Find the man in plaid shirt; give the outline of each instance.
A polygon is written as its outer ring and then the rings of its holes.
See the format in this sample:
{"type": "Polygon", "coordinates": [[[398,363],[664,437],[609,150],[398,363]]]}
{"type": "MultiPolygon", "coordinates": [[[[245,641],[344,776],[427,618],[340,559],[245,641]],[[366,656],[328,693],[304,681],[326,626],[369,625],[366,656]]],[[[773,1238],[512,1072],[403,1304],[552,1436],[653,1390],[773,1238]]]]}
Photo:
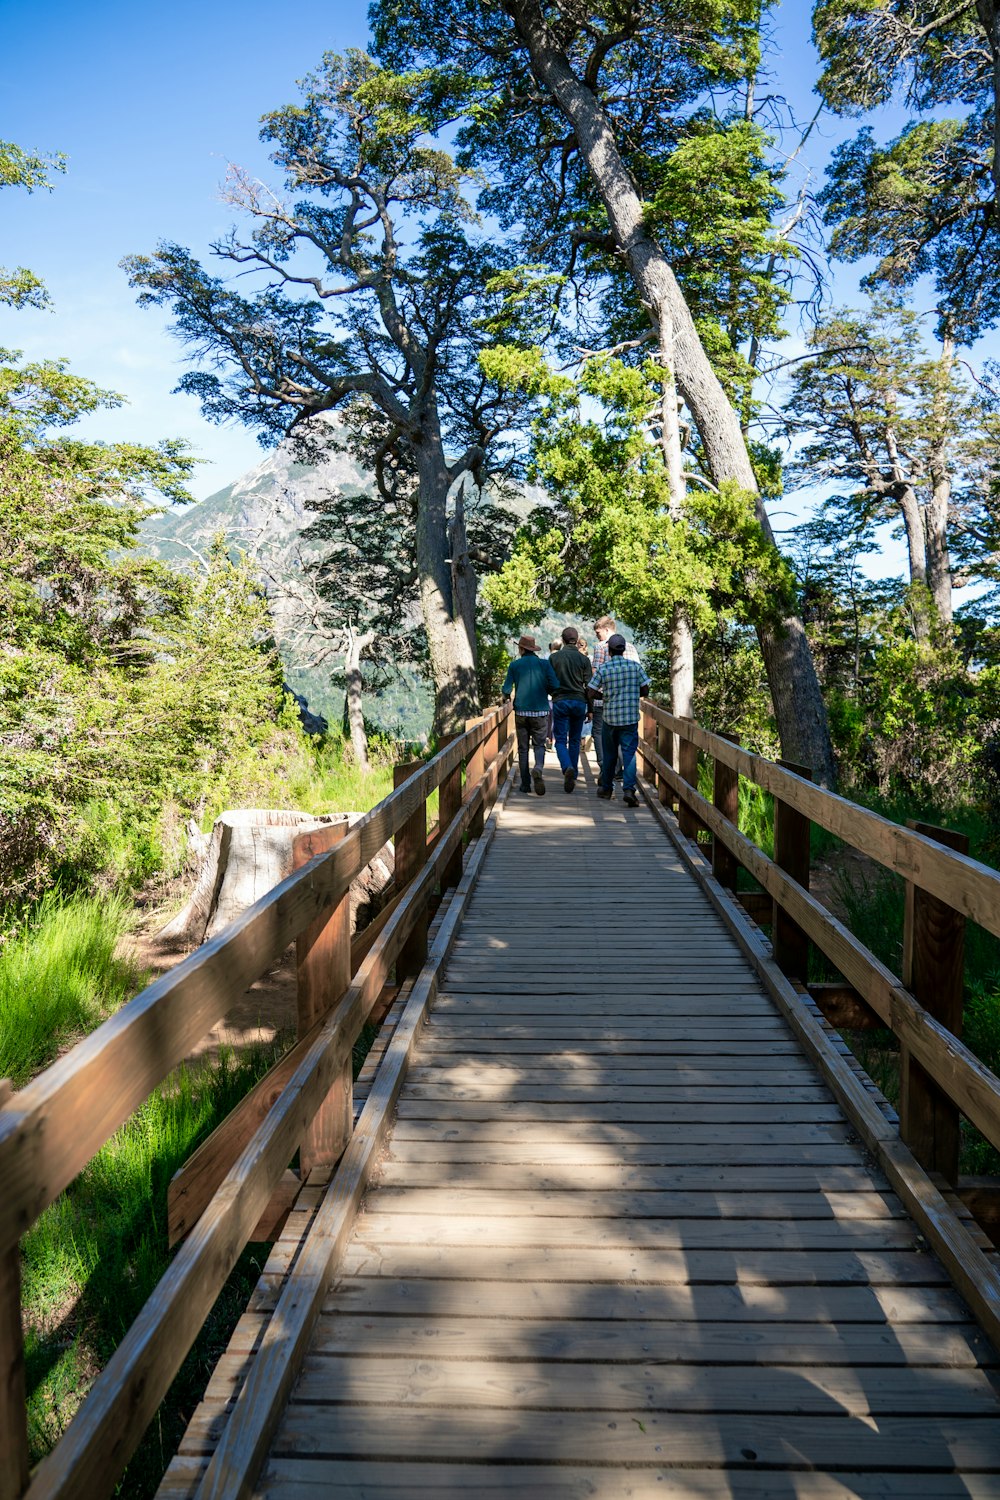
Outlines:
{"type": "MultiPolygon", "coordinates": [[[[593,623],[598,642],[592,655],[592,664],[595,671],[606,663],[609,657],[608,642],[611,636],[617,632],[616,622],[612,617],[605,615],[593,623]]],[[[603,708],[599,698],[593,706],[593,720],[592,735],[599,768],[603,767],[603,741],[602,730],[603,708]]],[[[625,657],[638,662],[639,656],[632,642],[626,642],[625,657]]]]}
{"type": "Polygon", "coordinates": [[[626,657],[626,640],[616,632],[607,641],[608,659],[595,669],[588,688],[588,697],[599,692],[603,698],[603,750],[598,797],[609,801],[613,795],[613,775],[620,748],[623,760],[624,803],[632,808],[638,806],[636,768],[640,698],[649,691],[650,682],[640,661],[626,657]]]}

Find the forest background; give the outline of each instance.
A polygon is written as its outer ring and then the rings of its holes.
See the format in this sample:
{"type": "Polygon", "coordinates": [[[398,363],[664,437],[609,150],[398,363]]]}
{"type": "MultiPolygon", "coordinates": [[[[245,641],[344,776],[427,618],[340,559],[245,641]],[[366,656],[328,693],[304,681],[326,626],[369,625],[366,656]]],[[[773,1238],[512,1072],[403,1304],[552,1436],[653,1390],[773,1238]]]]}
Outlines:
{"type": "MultiPolygon", "coordinates": [[[[1000,854],[1000,637],[997,626],[1000,251],[993,67],[1000,45],[982,6],[943,19],[837,0],[763,13],[751,5],[562,7],[560,41],[586,83],[552,72],[545,109],[532,113],[536,5],[471,7],[418,1],[376,8],[373,40],[362,7],[299,8],[294,30],[276,30],[263,6],[178,7],[169,29],[120,5],[48,7],[45,21],[7,5],[0,182],[0,586],[3,592],[0,806],[0,1071],[19,1084],[142,982],[117,939],[184,871],[189,836],[230,806],[366,807],[383,795],[398,744],[372,711],[379,683],[424,678],[433,700],[432,738],[493,697],[518,630],[611,608],[637,635],[663,700],[767,754],[783,752],[888,815],[962,826],[982,859],[1000,854]],[[275,445],[313,487],[303,534],[248,558],[222,533],[163,562],[143,540],[162,511],[211,494],[260,459],[259,440],[275,445]],[[284,685],[290,651],[343,687],[345,724],[311,735],[284,685]],[[599,101],[619,132],[620,170],[606,179],[584,145],[599,101]],[[351,482],[320,481],[331,452],[351,482]],[[610,14],[629,23],[605,46],[610,14]],[[513,14],[524,46],[508,53],[513,14]]],[[[58,1433],[113,1339],[94,1307],[57,1358],[51,1312],[102,1279],[65,1251],[79,1217],[116,1197],[122,1152],[141,1184],[120,1236],[127,1265],[158,1265],[160,1225],[141,1222],[171,1159],[151,1115],[144,1156],[131,1136],[26,1247],[38,1452],[58,1433]]],[[[901,892],[847,871],[838,896],[859,937],[896,966],[901,892]]],[[[990,1063],[1000,1057],[1000,956],[984,942],[970,945],[970,1039],[990,1063]]],[[[233,1089],[224,1075],[163,1096],[192,1104],[171,1149],[182,1158],[233,1089]]],[[[744,807],[747,830],[769,845],[768,806],[744,807]]],[[[105,1268],[106,1301],[113,1304],[121,1268],[105,1268]]]]}

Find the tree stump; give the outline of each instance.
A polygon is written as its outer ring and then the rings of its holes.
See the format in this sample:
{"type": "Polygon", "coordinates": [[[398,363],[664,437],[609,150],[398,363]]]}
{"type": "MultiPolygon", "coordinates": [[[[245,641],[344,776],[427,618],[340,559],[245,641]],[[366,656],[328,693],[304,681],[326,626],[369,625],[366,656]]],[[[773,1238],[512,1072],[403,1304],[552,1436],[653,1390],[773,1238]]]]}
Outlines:
{"type": "MultiPolygon", "coordinates": [[[[321,825],[344,822],[351,825],[363,815],[357,812],[316,815],[285,809],[237,809],[224,812],[216,819],[188,903],[156,936],[163,945],[190,949],[215,936],[293,871],[292,848],[296,834],[321,825]]],[[[386,845],[351,885],[352,931],[363,929],[381,909],[394,867],[392,843],[386,845]]]]}

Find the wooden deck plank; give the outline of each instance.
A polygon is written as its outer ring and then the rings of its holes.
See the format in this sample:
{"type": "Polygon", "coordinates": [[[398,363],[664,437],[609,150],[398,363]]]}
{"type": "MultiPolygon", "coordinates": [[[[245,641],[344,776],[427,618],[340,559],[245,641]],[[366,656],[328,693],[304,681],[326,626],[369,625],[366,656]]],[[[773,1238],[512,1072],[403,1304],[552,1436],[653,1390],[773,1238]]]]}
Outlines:
{"type": "MultiPolygon", "coordinates": [[[[821,1473],[786,1470],[755,1473],[684,1468],[683,1475],[655,1466],[647,1470],[603,1465],[599,1471],[574,1465],[418,1464],[281,1457],[271,1459],[257,1495],[266,1500],[298,1500],[323,1494],[353,1500],[427,1500],[431,1497],[518,1496],[520,1500],[666,1500],[786,1500],[901,1500],[899,1473],[821,1473]]],[[[906,1500],[997,1500],[996,1482],[988,1476],[944,1474],[907,1476],[906,1500]]],[[[196,1493],[193,1487],[173,1491],[168,1500],[187,1500],[196,1493]]],[[[197,1479],[185,1477],[191,1486],[197,1479]]]]}

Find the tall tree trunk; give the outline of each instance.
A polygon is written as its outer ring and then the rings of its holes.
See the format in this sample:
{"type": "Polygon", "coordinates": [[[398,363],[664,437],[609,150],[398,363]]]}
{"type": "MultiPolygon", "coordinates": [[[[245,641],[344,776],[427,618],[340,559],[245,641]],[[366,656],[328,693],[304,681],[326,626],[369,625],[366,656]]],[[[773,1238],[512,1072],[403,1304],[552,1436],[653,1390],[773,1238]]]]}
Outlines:
{"type": "Polygon", "coordinates": [[[931,485],[930,499],[924,513],[926,535],[927,583],[939,617],[944,623],[951,623],[953,615],[951,562],[948,541],[948,525],[952,486],[948,455],[948,441],[950,430],[948,397],[955,356],[955,342],[951,326],[946,324],[942,341],[942,351],[936,375],[932,412],[932,428],[928,468],[931,485]]]}
{"type": "MultiPolygon", "coordinates": [[[[686,488],[683,472],[683,455],[674,367],[672,327],[668,317],[663,316],[658,331],[661,374],[661,429],[660,440],[668,486],[669,510],[672,519],[679,520],[683,517],[686,488]]],[[[674,612],[671,636],[671,703],[673,714],[690,718],[693,714],[694,666],[694,639],[687,611],[681,605],[674,612]]]]}
{"type": "Polygon", "coordinates": [[[368,746],[363,713],[363,681],[360,663],[363,651],[374,641],[374,631],[359,635],[352,626],[348,626],[344,645],[344,662],[346,686],[345,697],[345,715],[355,763],[365,772],[369,771],[368,746]]]}
{"type": "MultiPolygon", "coordinates": [[[[642,201],[615,139],[613,128],[592,90],[577,77],[567,59],[553,42],[537,0],[502,0],[528,49],[532,70],[568,120],[606,211],[614,238],[626,258],[635,286],[653,326],[658,330],[664,315],[670,319],[677,386],[698,428],[714,481],[732,480],[756,496],[756,515],[766,539],[773,543],[773,532],[759,493],[738,417],[712,368],[679,285],[663,253],[645,226],[642,201]]],[[[777,626],[757,629],[784,752],[788,758],[811,767],[823,784],[835,785],[836,768],[825,708],[803,623],[799,615],[790,615],[777,626]]]]}
{"type": "Polygon", "coordinates": [[[419,482],[419,499],[416,532],[416,561],[422,614],[428,643],[435,700],[434,729],[439,734],[458,732],[464,727],[465,720],[479,712],[474,636],[455,598],[449,548],[447,502],[451,483],[436,412],[424,417],[419,440],[412,441],[419,482]]]}

